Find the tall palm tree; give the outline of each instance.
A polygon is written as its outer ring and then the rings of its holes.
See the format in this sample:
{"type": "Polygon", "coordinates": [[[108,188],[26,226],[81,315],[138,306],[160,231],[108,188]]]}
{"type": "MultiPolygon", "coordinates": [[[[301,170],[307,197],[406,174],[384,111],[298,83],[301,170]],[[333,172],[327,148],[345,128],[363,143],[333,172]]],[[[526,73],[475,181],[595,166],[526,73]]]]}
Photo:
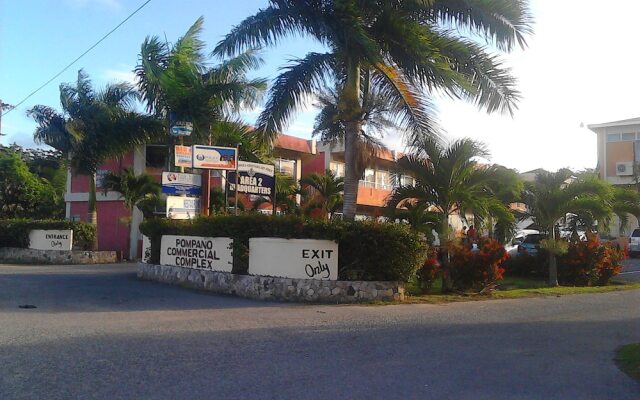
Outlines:
{"type": "Polygon", "coordinates": [[[342,207],[342,193],[344,189],[344,180],[340,177],[336,177],[332,171],[328,170],[324,174],[312,173],[305,176],[300,179],[301,185],[311,189],[311,194],[308,203],[312,208],[319,208],[322,212],[324,219],[331,218],[332,214],[342,207]]]}
{"type": "Polygon", "coordinates": [[[76,173],[88,176],[90,181],[89,194],[88,220],[93,224],[97,224],[96,199],[96,186],[95,175],[99,166],[107,160],[124,154],[136,146],[154,138],[162,131],[162,125],[158,120],[151,116],[141,114],[132,110],[133,104],[138,98],[137,92],[129,85],[125,83],[110,84],[102,90],[95,91],[87,74],[81,69],[75,84],[60,84],[60,99],[63,111],[61,114],[49,106],[36,105],[27,112],[38,124],[34,134],[35,143],[44,143],[60,151],[70,159],[70,166],[76,173]]]}
{"type": "Polygon", "coordinates": [[[361,92],[362,75],[373,71],[371,86],[388,95],[390,108],[411,139],[423,136],[436,137],[437,129],[430,116],[430,96],[436,93],[445,93],[453,97],[468,99],[490,112],[501,111],[512,112],[518,97],[514,80],[497,56],[487,52],[487,47],[461,36],[458,32],[471,32],[473,38],[483,38],[485,42],[503,51],[511,51],[516,45],[525,46],[525,37],[530,31],[530,19],[526,0],[499,0],[487,2],[473,2],[453,0],[418,1],[408,0],[388,1],[384,0],[270,0],[269,5],[243,21],[231,30],[215,49],[217,55],[232,55],[251,47],[276,45],[288,36],[302,35],[313,38],[329,49],[323,53],[310,52],[303,58],[293,60],[274,81],[269,99],[257,121],[258,132],[271,141],[286,125],[308,96],[326,89],[328,80],[338,80],[339,112],[345,126],[345,195],[344,214],[347,219],[355,218],[359,174],[356,169],[357,140],[362,131],[363,107],[361,92]]]}
{"type": "MultiPolygon", "coordinates": [[[[554,173],[544,172],[537,175],[534,183],[526,185],[522,201],[528,206],[521,219],[532,218],[538,227],[549,235],[551,240],[559,240],[557,226],[562,219],[566,218],[567,214],[588,215],[600,217],[607,217],[612,211],[611,206],[611,191],[606,182],[598,179],[577,179],[570,170],[562,169],[554,173]]],[[[557,265],[556,254],[549,252],[549,285],[557,286],[557,265]]]]}
{"type": "Polygon", "coordinates": [[[135,69],[139,89],[148,111],[164,119],[168,125],[171,113],[177,120],[188,120],[192,122],[194,130],[191,140],[201,143],[210,139],[212,134],[214,142],[225,131],[216,129],[215,123],[226,123],[227,128],[237,122],[233,117],[242,109],[253,108],[261,98],[261,94],[266,88],[266,81],[262,79],[249,79],[246,73],[262,65],[262,60],[253,50],[249,49],[236,57],[226,60],[211,68],[204,53],[205,43],[200,39],[202,32],[204,20],[201,16],[173,46],[157,36],[147,37],[142,44],[138,64],[135,69]]]}

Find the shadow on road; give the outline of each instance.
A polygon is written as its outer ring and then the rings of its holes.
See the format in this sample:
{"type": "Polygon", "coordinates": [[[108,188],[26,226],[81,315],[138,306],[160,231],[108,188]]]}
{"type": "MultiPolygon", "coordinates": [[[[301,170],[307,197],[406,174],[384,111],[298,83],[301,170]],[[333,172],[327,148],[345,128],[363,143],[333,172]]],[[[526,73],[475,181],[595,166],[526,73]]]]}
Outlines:
{"type": "Polygon", "coordinates": [[[38,312],[102,311],[111,312],[155,310],[186,310],[255,307],[269,307],[277,304],[223,295],[217,295],[202,291],[197,291],[159,283],[137,280],[134,264],[116,264],[95,266],[28,266],[0,265],[0,310],[7,311],[13,310],[26,312],[18,309],[19,305],[28,304],[36,306],[38,312]]]}

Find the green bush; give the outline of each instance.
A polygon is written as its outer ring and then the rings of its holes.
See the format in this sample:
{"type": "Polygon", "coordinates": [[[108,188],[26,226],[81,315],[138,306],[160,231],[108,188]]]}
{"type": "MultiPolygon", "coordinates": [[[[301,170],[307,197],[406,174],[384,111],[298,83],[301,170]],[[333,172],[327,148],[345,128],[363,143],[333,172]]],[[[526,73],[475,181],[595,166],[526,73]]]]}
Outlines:
{"type": "Polygon", "coordinates": [[[95,226],[86,223],[63,220],[40,220],[18,219],[8,219],[4,220],[0,220],[0,247],[8,247],[29,248],[29,232],[32,230],[73,230],[73,248],[83,250],[91,250],[96,239],[96,230],[95,226]]]}
{"type": "Polygon", "coordinates": [[[234,239],[233,255],[234,259],[233,272],[237,274],[247,274],[249,257],[249,239],[255,237],[268,237],[321,239],[338,241],[339,247],[339,280],[360,280],[407,281],[424,261],[426,250],[425,242],[405,225],[368,222],[348,222],[344,221],[332,222],[305,219],[294,216],[273,216],[251,214],[238,216],[219,216],[200,218],[190,221],[180,221],[161,219],[144,221],[140,229],[151,240],[151,263],[159,263],[160,243],[162,235],[174,235],[216,237],[229,237],[234,239]]]}

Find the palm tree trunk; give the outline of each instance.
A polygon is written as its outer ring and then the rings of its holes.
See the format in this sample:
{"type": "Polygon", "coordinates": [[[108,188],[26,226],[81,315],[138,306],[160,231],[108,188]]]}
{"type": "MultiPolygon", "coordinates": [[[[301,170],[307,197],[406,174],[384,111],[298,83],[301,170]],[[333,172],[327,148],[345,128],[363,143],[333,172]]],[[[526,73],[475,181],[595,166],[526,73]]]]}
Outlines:
{"type": "Polygon", "coordinates": [[[346,124],[345,141],[345,175],[344,180],[343,215],[345,220],[354,220],[357,206],[357,201],[358,185],[360,177],[356,168],[356,146],[357,134],[352,132],[360,130],[358,122],[350,122],[346,124]]]}
{"type": "MultiPolygon", "coordinates": [[[[549,286],[558,286],[558,278],[557,263],[557,259],[556,255],[550,252],[549,255],[549,286]]],[[[556,236],[554,227],[552,226],[549,232],[551,232],[551,237],[555,242],[556,236]]]]}
{"type": "Polygon", "coordinates": [[[357,202],[358,184],[360,177],[356,168],[357,145],[356,145],[361,129],[360,81],[360,67],[358,61],[350,58],[347,63],[347,78],[342,93],[339,106],[344,117],[345,121],[345,166],[343,215],[345,220],[354,220],[356,212],[357,202]]]}
{"type": "Polygon", "coordinates": [[[445,293],[450,292],[452,283],[450,277],[449,264],[448,244],[449,238],[449,229],[448,214],[445,213],[443,218],[440,237],[442,258],[441,262],[442,280],[442,292],[445,293]]]}
{"type": "Polygon", "coordinates": [[[90,224],[97,225],[97,220],[96,197],[96,175],[97,174],[93,173],[89,175],[90,179],[89,189],[88,212],[88,221],[90,224]]]}

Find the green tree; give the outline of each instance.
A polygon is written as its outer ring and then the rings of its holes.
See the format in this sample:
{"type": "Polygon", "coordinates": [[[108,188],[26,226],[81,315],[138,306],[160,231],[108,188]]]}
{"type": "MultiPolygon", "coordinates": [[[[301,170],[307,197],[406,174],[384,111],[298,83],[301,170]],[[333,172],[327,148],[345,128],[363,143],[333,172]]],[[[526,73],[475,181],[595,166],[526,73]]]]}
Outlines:
{"type": "Polygon", "coordinates": [[[88,176],[90,181],[89,194],[88,221],[93,224],[97,224],[95,175],[99,166],[109,159],[120,156],[131,150],[137,145],[143,144],[157,136],[162,129],[161,123],[153,117],[135,112],[132,107],[138,96],[134,89],[126,83],[111,84],[102,90],[95,91],[87,74],[80,70],[75,85],[60,84],[60,98],[63,112],[59,113],[49,106],[37,105],[27,112],[38,124],[34,136],[35,143],[44,143],[60,151],[69,158],[70,166],[76,173],[88,176]]]}
{"type": "Polygon", "coordinates": [[[344,189],[344,179],[340,177],[336,177],[332,171],[326,170],[324,174],[312,173],[305,176],[300,179],[300,185],[307,186],[307,190],[311,191],[307,205],[308,209],[313,209],[318,208],[322,210],[325,219],[330,218],[338,210],[342,207],[342,193],[344,189]]]}
{"type": "Polygon", "coordinates": [[[0,218],[23,218],[46,219],[59,218],[63,217],[62,197],[47,180],[39,177],[30,171],[26,163],[17,152],[6,148],[0,148],[0,218]]]}
{"type": "Polygon", "coordinates": [[[329,79],[338,80],[339,116],[345,125],[345,188],[343,213],[348,220],[355,217],[359,176],[356,169],[357,142],[362,130],[363,118],[362,75],[373,71],[371,85],[389,97],[393,113],[412,139],[437,135],[437,130],[430,117],[430,96],[436,92],[470,100],[489,111],[512,111],[518,97],[514,80],[496,55],[489,54],[486,47],[460,35],[464,31],[503,51],[510,51],[516,44],[525,47],[525,37],[530,31],[530,20],[526,0],[499,0],[487,2],[445,1],[375,1],[341,0],[313,1],[271,0],[267,6],[235,26],[215,48],[217,55],[233,55],[248,48],[275,45],[287,37],[298,35],[314,38],[329,50],[324,53],[309,53],[304,58],[293,60],[274,81],[269,99],[257,122],[257,131],[271,140],[283,129],[307,98],[324,90],[329,79]]]}
{"type": "MultiPolygon", "coordinates": [[[[421,219],[427,222],[436,222],[444,251],[447,252],[447,241],[450,236],[449,217],[456,214],[465,219],[466,212],[473,212],[477,219],[491,216],[499,221],[513,222],[515,218],[508,206],[498,199],[492,189],[499,166],[480,166],[476,158],[489,156],[486,147],[480,143],[469,139],[459,139],[446,146],[433,139],[425,139],[414,149],[416,153],[405,156],[398,161],[398,169],[415,177],[415,185],[398,185],[388,199],[387,206],[391,215],[395,215],[401,209],[409,206],[409,210],[422,209],[421,219]]],[[[442,289],[449,290],[445,282],[442,289]]]]}
{"type": "MultiPolygon", "coordinates": [[[[156,199],[160,196],[161,186],[152,176],[145,173],[136,176],[132,168],[125,168],[123,172],[119,174],[111,172],[105,175],[102,186],[104,192],[113,191],[120,193],[126,208],[131,211],[142,202],[156,199]]],[[[149,218],[153,215],[145,215],[145,218],[149,218]]]]}
{"type": "MultiPolygon", "coordinates": [[[[607,183],[594,177],[577,179],[569,169],[562,169],[555,173],[544,172],[537,175],[535,181],[526,185],[522,201],[527,205],[527,210],[520,218],[532,218],[535,223],[543,232],[547,233],[552,241],[559,240],[558,226],[560,221],[566,218],[568,214],[587,216],[607,217],[612,211],[611,206],[612,194],[611,189],[607,183]]],[[[549,251],[549,285],[558,285],[557,276],[557,254],[549,251]]]]}
{"type": "MultiPolygon", "coordinates": [[[[289,214],[300,214],[300,208],[297,202],[297,195],[304,195],[305,193],[300,190],[298,183],[293,177],[287,174],[276,172],[275,193],[275,205],[282,213],[289,214]]],[[[272,195],[267,197],[261,196],[254,201],[252,205],[252,209],[257,209],[261,204],[268,203],[274,204],[274,199],[272,195]]]]}
{"type": "Polygon", "coordinates": [[[209,67],[207,58],[204,52],[205,44],[200,38],[203,27],[204,20],[201,16],[174,45],[170,46],[165,40],[157,36],[147,37],[142,44],[138,64],[135,69],[139,89],[148,111],[165,120],[168,126],[171,113],[176,119],[192,121],[194,130],[190,139],[196,143],[202,143],[211,139],[214,144],[221,145],[220,139],[229,139],[230,135],[243,136],[239,140],[229,144],[234,146],[250,136],[246,126],[234,117],[242,109],[250,109],[256,105],[266,87],[266,80],[258,78],[250,80],[247,76],[248,72],[261,66],[263,62],[252,49],[233,58],[225,60],[217,66],[209,67]]]}

